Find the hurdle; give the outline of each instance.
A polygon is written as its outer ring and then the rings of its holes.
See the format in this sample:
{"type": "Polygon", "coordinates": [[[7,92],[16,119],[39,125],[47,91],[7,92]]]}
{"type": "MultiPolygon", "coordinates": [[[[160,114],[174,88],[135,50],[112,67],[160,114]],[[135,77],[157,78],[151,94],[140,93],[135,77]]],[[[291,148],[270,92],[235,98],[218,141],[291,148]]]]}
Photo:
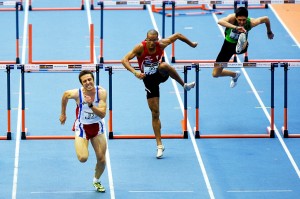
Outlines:
{"type": "Polygon", "coordinates": [[[76,60],[45,60],[33,61],[33,49],[32,28],[32,24],[28,24],[28,42],[29,46],[28,59],[28,63],[31,64],[93,64],[94,62],[93,57],[94,59],[94,24],[90,24],[90,60],[86,61],[87,60],[82,61],[76,60]]]}
{"type": "Polygon", "coordinates": [[[219,5],[217,4],[222,4],[222,1],[210,1],[210,5],[211,5],[213,9],[234,9],[234,12],[238,7],[240,5],[244,5],[248,9],[267,9],[268,7],[268,3],[271,3],[271,0],[261,0],[263,1],[257,0],[235,0],[233,1],[226,1],[226,4],[232,4],[230,5],[219,5]],[[251,3],[251,5],[248,4],[251,3]],[[233,3],[233,7],[232,5],[233,3]]]}
{"type": "Polygon", "coordinates": [[[50,73],[48,72],[57,73],[64,73],[77,72],[77,73],[83,70],[89,70],[93,72],[96,72],[96,85],[99,85],[99,72],[103,65],[97,64],[52,64],[54,65],[48,64],[35,65],[33,64],[27,64],[25,65],[18,65],[17,68],[20,69],[21,73],[21,95],[22,100],[21,129],[21,139],[24,140],[55,140],[72,139],[76,138],[74,136],[66,135],[27,135],[26,129],[25,116],[25,73],[50,73]]]}
{"type": "Polygon", "coordinates": [[[290,63],[285,63],[281,65],[284,69],[284,114],[283,112],[284,118],[284,124],[281,129],[282,133],[284,138],[300,138],[300,134],[290,134],[288,130],[288,72],[289,68],[296,67],[300,67],[300,62],[294,62],[290,63]]]}
{"type": "Polygon", "coordinates": [[[40,8],[34,8],[32,5],[32,0],[29,0],[29,11],[74,11],[83,10],[85,9],[84,4],[84,0],[81,0],[81,3],[79,7],[58,7],[48,8],[44,8],[38,7],[40,8]]]}
{"type": "Polygon", "coordinates": [[[23,7],[22,2],[24,0],[19,0],[21,1],[2,1],[0,2],[0,6],[15,6],[15,8],[0,8],[0,11],[15,11],[16,7],[19,11],[23,11],[23,7]],[[18,6],[20,7],[17,7],[18,6]]]}
{"type": "Polygon", "coordinates": [[[11,137],[11,96],[10,75],[10,70],[13,69],[14,69],[14,65],[8,65],[0,64],[0,70],[6,70],[7,74],[7,131],[6,136],[0,136],[0,140],[9,140],[13,139],[11,137]]]}
{"type": "Polygon", "coordinates": [[[16,14],[16,60],[14,61],[0,61],[0,64],[18,64],[20,63],[19,52],[19,7],[21,7],[21,3],[20,2],[10,1],[3,1],[5,2],[0,2],[0,6],[3,5],[15,5],[15,8],[12,9],[15,10],[16,14]]]}
{"type": "MultiPolygon", "coordinates": [[[[130,134],[122,134],[124,135],[118,134],[114,134],[113,127],[113,111],[112,104],[113,100],[112,89],[112,77],[113,71],[125,71],[126,69],[122,66],[118,67],[118,66],[111,67],[113,66],[107,66],[109,67],[105,67],[105,71],[108,71],[109,77],[109,114],[108,125],[109,139],[155,139],[154,135],[133,134],[129,135],[130,134]]],[[[184,116],[182,121],[181,119],[182,134],[162,134],[161,137],[163,139],[184,139],[188,138],[187,121],[187,92],[188,91],[184,90],[184,116]]],[[[177,70],[183,70],[184,74],[184,81],[186,84],[187,80],[187,74],[188,70],[192,70],[190,66],[172,66],[177,70]]],[[[139,68],[136,66],[133,67],[137,70],[139,68]]]]}
{"type": "MultiPolygon", "coordinates": [[[[98,62],[104,64],[120,64],[121,62],[121,60],[104,60],[104,48],[103,50],[104,42],[104,36],[103,32],[104,22],[104,17],[103,12],[105,9],[107,5],[143,5],[144,7],[149,4],[154,3],[150,1],[138,1],[140,2],[134,1],[113,1],[107,0],[109,1],[100,1],[96,4],[100,6],[99,8],[94,8],[94,10],[99,10],[100,12],[100,54],[98,58],[98,62]]],[[[133,63],[137,63],[138,62],[134,60],[130,61],[133,63]]],[[[138,10],[136,9],[129,9],[132,10],[138,10]]],[[[115,10],[113,9],[107,9],[110,10],[115,10]]],[[[121,10],[126,10],[124,9],[118,9],[121,10]]],[[[162,3],[162,1],[159,2],[162,3]]]]}
{"type": "MultiPolygon", "coordinates": [[[[161,11],[159,11],[162,15],[162,38],[165,38],[165,26],[166,28],[165,21],[165,17],[168,16],[165,12],[168,8],[168,10],[172,10],[172,14],[168,15],[172,17],[171,28],[172,26],[172,34],[176,33],[175,32],[175,15],[176,17],[175,10],[175,1],[171,1],[169,2],[163,2],[162,5],[161,11]],[[171,7],[166,7],[166,5],[170,5],[171,3],[171,7]]],[[[175,55],[175,43],[176,42],[172,43],[171,56],[171,63],[187,64],[190,63],[212,63],[216,61],[214,60],[176,60],[175,55]]],[[[244,62],[248,62],[248,52],[245,52],[244,55],[244,62]]],[[[234,62],[237,62],[237,56],[235,53],[232,58],[233,63],[234,62]]],[[[199,2],[197,1],[193,2],[195,1],[189,2],[187,1],[183,3],[190,4],[188,3],[195,4],[199,4],[199,2]]],[[[162,61],[166,60],[165,59],[164,55],[162,58],[162,61]]],[[[155,8],[153,9],[158,9],[154,7],[156,6],[152,6],[155,8]]]]}
{"type": "Polygon", "coordinates": [[[274,118],[274,75],[275,67],[277,67],[282,64],[280,63],[251,63],[247,62],[241,63],[224,63],[226,62],[220,63],[201,63],[193,64],[192,68],[195,68],[196,78],[196,100],[195,111],[196,123],[194,129],[194,134],[195,138],[274,138],[275,136],[275,132],[274,127],[275,129],[274,118]],[[270,114],[271,118],[270,122],[270,126],[267,127],[267,133],[265,134],[208,134],[204,134],[200,133],[199,123],[200,119],[199,108],[199,74],[200,68],[216,68],[214,67],[221,68],[270,68],[271,74],[271,107],[270,114]]]}
{"type": "MultiPolygon", "coordinates": [[[[104,10],[146,10],[146,4],[148,4],[148,1],[139,1],[139,5],[143,5],[141,6],[137,6],[137,2],[135,1],[112,1],[106,0],[108,1],[103,0],[105,1],[102,1],[98,2],[98,6],[100,2],[101,2],[105,5],[109,6],[111,7],[104,7],[104,10]],[[134,6],[129,6],[133,4],[134,6]],[[119,6],[120,4],[121,6],[121,7],[119,6]]],[[[94,7],[94,0],[91,0],[90,3],[90,9],[93,10],[99,10],[102,8],[94,7]]]]}
{"type": "Polygon", "coordinates": [[[173,0],[175,6],[174,8],[172,7],[164,7],[166,8],[160,7],[156,7],[154,3],[151,7],[151,11],[155,13],[162,14],[168,17],[177,16],[196,16],[210,14],[218,14],[216,15],[222,14],[225,12],[214,9],[206,8],[204,3],[200,5],[201,2],[193,1],[189,1],[181,2],[189,5],[181,6],[179,5],[182,3],[174,1],[173,0]],[[203,11],[193,12],[179,13],[175,13],[174,9],[175,10],[201,10],[203,11]],[[166,10],[171,10],[172,12],[172,14],[168,13],[165,13],[166,10]],[[175,4],[179,4],[178,6],[175,4]]]}

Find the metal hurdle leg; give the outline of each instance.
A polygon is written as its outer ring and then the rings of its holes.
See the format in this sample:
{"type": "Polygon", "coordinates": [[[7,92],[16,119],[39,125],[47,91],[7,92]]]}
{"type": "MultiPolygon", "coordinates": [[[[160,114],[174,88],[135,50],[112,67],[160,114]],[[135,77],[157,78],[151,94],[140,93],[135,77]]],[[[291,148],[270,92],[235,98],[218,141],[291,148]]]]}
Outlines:
{"type": "Polygon", "coordinates": [[[11,66],[9,65],[8,64],[6,68],[7,70],[7,100],[8,98],[7,103],[7,140],[11,140],[11,103],[10,98],[11,100],[11,94],[10,89],[11,91],[10,82],[10,72],[11,66]]]}
{"type": "Polygon", "coordinates": [[[114,137],[113,133],[113,129],[112,125],[113,123],[112,119],[113,121],[112,110],[112,67],[110,67],[112,66],[108,67],[109,79],[109,116],[108,125],[109,139],[113,139],[114,137]]]}
{"type": "Polygon", "coordinates": [[[275,67],[278,67],[278,63],[272,63],[271,66],[271,107],[270,114],[271,118],[270,127],[267,128],[267,132],[269,133],[270,137],[270,138],[274,138],[275,137],[275,133],[274,126],[275,128],[274,119],[274,111],[275,113],[274,108],[274,75],[275,67]]]}
{"type": "MultiPolygon", "coordinates": [[[[187,123],[187,90],[184,89],[184,118],[182,122],[183,123],[182,128],[183,132],[183,136],[184,138],[188,138],[187,123]]],[[[184,66],[184,83],[187,83],[187,74],[188,68],[192,68],[189,66],[184,66]]]]}
{"type": "Polygon", "coordinates": [[[21,126],[21,138],[22,140],[26,139],[25,124],[25,78],[24,73],[25,75],[24,65],[19,66],[21,67],[21,90],[22,106],[21,123],[22,123],[21,126]]]}
{"type": "Polygon", "coordinates": [[[288,70],[289,70],[288,68],[290,64],[288,63],[284,63],[280,66],[284,67],[284,125],[281,130],[282,130],[283,136],[285,138],[300,138],[300,134],[290,134],[288,130],[288,70]]]}
{"type": "Polygon", "coordinates": [[[103,52],[103,9],[104,5],[103,2],[98,2],[98,5],[100,5],[100,56],[99,63],[104,63],[103,52]]]}
{"type": "Polygon", "coordinates": [[[284,64],[284,126],[282,127],[282,131],[284,138],[288,138],[289,137],[288,132],[288,126],[287,122],[288,118],[287,115],[288,117],[288,106],[287,99],[288,95],[287,97],[288,89],[287,85],[288,83],[287,81],[288,77],[288,64],[284,64]]]}
{"type": "Polygon", "coordinates": [[[11,94],[10,89],[11,91],[10,82],[10,70],[15,68],[14,67],[13,65],[1,65],[1,69],[5,69],[7,73],[7,131],[6,136],[0,136],[0,140],[9,140],[13,139],[11,137],[11,94]]]}
{"type": "Polygon", "coordinates": [[[196,123],[194,131],[195,138],[200,138],[199,123],[199,70],[200,72],[199,64],[195,64],[194,67],[195,67],[196,81],[196,86],[195,84],[196,88],[195,87],[196,91],[196,98],[195,96],[196,102],[195,108],[196,114],[195,112],[196,116],[196,123]]]}
{"type": "Polygon", "coordinates": [[[19,52],[19,15],[18,10],[20,5],[20,8],[22,4],[20,2],[16,2],[16,64],[19,64],[20,63],[19,52]]]}

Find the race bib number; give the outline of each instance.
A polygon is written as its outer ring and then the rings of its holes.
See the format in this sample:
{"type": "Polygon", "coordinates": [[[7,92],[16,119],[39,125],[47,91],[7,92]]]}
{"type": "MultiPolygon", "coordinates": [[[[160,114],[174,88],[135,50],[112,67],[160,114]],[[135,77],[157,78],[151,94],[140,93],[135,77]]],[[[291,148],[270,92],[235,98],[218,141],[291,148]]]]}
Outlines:
{"type": "Polygon", "coordinates": [[[239,32],[233,29],[232,29],[229,36],[231,39],[238,40],[240,34],[239,33],[239,32]]]}
{"type": "Polygon", "coordinates": [[[147,75],[151,75],[157,72],[159,64],[160,63],[153,63],[149,64],[144,64],[144,73],[147,75]]]}
{"type": "Polygon", "coordinates": [[[93,113],[87,112],[85,110],[84,115],[84,119],[89,120],[97,118],[95,117],[97,116],[93,113]]]}

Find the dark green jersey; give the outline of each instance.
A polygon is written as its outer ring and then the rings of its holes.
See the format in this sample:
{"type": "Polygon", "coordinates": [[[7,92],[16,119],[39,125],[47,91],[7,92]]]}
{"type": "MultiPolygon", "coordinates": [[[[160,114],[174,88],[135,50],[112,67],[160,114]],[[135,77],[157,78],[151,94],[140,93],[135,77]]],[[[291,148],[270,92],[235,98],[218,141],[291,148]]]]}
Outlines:
{"type": "MultiPolygon", "coordinates": [[[[230,28],[226,28],[225,31],[225,38],[228,42],[233,43],[237,43],[239,36],[240,33],[234,29],[230,28]]],[[[252,27],[251,28],[250,18],[247,18],[246,23],[244,27],[246,30],[248,34],[248,30],[249,31],[250,31],[252,27]]],[[[234,24],[234,25],[238,26],[238,24],[236,20],[234,24]]],[[[247,37],[249,35],[247,34],[246,34],[247,37]]]]}

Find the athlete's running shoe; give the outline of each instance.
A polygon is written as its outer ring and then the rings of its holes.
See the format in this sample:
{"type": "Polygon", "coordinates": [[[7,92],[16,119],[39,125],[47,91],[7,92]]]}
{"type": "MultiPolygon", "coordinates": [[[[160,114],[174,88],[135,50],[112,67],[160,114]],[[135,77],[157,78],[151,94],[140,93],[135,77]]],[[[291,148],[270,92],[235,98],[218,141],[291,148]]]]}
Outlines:
{"type": "Polygon", "coordinates": [[[240,33],[236,47],[236,53],[238,53],[238,54],[242,52],[244,45],[246,41],[246,34],[244,33],[240,33]]]}
{"type": "Polygon", "coordinates": [[[93,184],[93,185],[95,188],[97,192],[105,192],[105,188],[102,186],[100,182],[96,182],[94,183],[93,184]]]}
{"type": "Polygon", "coordinates": [[[237,81],[241,74],[240,71],[236,71],[236,76],[234,77],[232,77],[230,85],[231,88],[235,87],[237,85],[237,81]]]}
{"type": "Polygon", "coordinates": [[[195,82],[190,82],[192,83],[185,83],[184,85],[184,89],[187,91],[191,90],[190,89],[195,87],[195,82]]]}
{"type": "Polygon", "coordinates": [[[163,157],[163,152],[165,149],[163,145],[158,145],[157,148],[157,157],[156,155],[157,159],[159,159],[163,157]]]}

